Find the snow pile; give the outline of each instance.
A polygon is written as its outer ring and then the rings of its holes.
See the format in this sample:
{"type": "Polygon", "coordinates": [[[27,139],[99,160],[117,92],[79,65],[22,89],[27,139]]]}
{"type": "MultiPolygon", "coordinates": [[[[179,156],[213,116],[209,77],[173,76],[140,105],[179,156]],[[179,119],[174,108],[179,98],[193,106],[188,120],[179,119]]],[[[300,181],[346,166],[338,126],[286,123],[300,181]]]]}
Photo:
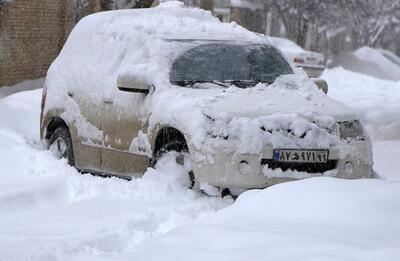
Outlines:
{"type": "Polygon", "coordinates": [[[360,59],[376,65],[380,71],[384,72],[389,75],[400,75],[400,58],[388,51],[380,49],[375,49],[370,47],[364,46],[355,51],[354,55],[360,59]]]}
{"type": "Polygon", "coordinates": [[[367,75],[373,76],[377,78],[385,80],[400,81],[400,58],[393,53],[387,50],[381,49],[376,49],[369,47],[365,46],[358,49],[358,50],[350,52],[346,52],[334,58],[329,64],[330,67],[335,67],[339,66],[351,71],[361,73],[367,75]]]}
{"type": "Polygon", "coordinates": [[[351,181],[328,178],[313,178],[309,179],[277,185],[264,190],[255,190],[243,193],[233,205],[190,226],[182,226],[159,238],[140,246],[133,260],[163,260],[167,261],[194,260],[336,260],[400,260],[400,183],[380,180],[363,180],[351,181]]]}
{"type": "Polygon", "coordinates": [[[195,222],[202,216],[211,213],[232,203],[231,199],[208,198],[187,189],[182,167],[178,166],[168,157],[159,162],[157,170],[149,169],[142,178],[130,182],[115,178],[104,178],[81,174],[61,160],[57,160],[39,142],[39,122],[41,90],[16,93],[0,100],[0,260],[89,260],[112,256],[118,257],[131,254],[139,244],[159,236],[178,226],[195,222]]]}
{"type": "Polygon", "coordinates": [[[29,140],[39,140],[40,120],[39,121],[40,114],[40,106],[42,90],[38,90],[22,92],[8,96],[4,98],[0,99],[0,129],[8,129],[17,132],[25,138],[29,140]]]}
{"type": "MultiPolygon", "coordinates": [[[[232,200],[204,197],[186,189],[181,174],[182,169],[170,160],[161,163],[158,170],[148,170],[144,177],[130,182],[114,178],[104,178],[82,175],[62,161],[57,160],[38,143],[38,124],[41,92],[37,90],[13,95],[0,100],[0,227],[0,260],[30,260],[34,261],[61,260],[233,260],[311,260],[400,260],[399,198],[399,183],[381,180],[366,180],[352,181],[317,178],[278,185],[262,191],[258,190],[247,192],[231,207],[219,212],[214,212],[231,204],[232,200]]],[[[400,144],[395,142],[376,143],[374,154],[376,170],[384,177],[400,179],[397,162],[400,155],[400,144]]],[[[340,70],[334,77],[348,77],[347,71],[340,70]]],[[[223,93],[221,89],[214,88],[213,92],[223,93]]],[[[364,90],[375,92],[375,88],[364,90]]]]}
{"type": "Polygon", "coordinates": [[[194,222],[201,216],[226,206],[232,202],[228,199],[208,198],[187,189],[184,184],[182,169],[170,159],[160,162],[157,170],[149,169],[143,177],[130,182],[114,178],[103,178],[80,174],[73,168],[68,166],[65,161],[56,160],[49,152],[31,146],[19,135],[10,130],[0,129],[0,164],[1,168],[0,191],[0,254],[2,260],[72,260],[87,255],[119,255],[122,250],[125,254],[133,252],[138,244],[159,236],[178,226],[194,222]]]}
{"type": "Polygon", "coordinates": [[[342,68],[334,68],[336,69],[325,70],[321,78],[325,79],[329,85],[329,90],[328,95],[343,103],[357,112],[367,126],[367,128],[374,139],[400,139],[400,81],[381,80],[370,76],[349,71],[342,68]]]}

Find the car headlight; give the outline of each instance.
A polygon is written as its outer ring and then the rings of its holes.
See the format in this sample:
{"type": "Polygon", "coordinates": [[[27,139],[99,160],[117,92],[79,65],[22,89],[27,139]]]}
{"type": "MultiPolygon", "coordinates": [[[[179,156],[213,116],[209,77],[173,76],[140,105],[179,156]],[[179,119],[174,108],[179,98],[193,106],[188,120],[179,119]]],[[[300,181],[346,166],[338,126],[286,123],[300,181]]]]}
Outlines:
{"type": "Polygon", "coordinates": [[[355,121],[350,121],[340,122],[339,125],[340,138],[342,139],[349,140],[364,140],[365,136],[362,125],[361,124],[358,120],[353,120],[355,121]]]}

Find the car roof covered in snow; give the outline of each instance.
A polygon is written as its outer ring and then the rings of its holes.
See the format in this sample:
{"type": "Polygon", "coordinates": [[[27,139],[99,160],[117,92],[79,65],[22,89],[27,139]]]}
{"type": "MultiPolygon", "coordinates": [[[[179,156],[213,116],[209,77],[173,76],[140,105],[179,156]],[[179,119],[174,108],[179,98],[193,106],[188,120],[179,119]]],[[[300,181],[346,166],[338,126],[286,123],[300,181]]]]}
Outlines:
{"type": "Polygon", "coordinates": [[[300,53],[310,52],[298,45],[294,42],[290,40],[285,38],[275,37],[268,37],[269,41],[275,46],[281,50],[285,52],[300,53]]]}
{"type": "Polygon", "coordinates": [[[79,89],[80,93],[89,95],[92,100],[99,100],[103,96],[116,91],[115,86],[118,76],[122,73],[138,74],[145,79],[149,79],[152,83],[165,82],[172,58],[197,43],[185,43],[184,40],[220,40],[255,42],[269,42],[263,38],[234,23],[223,23],[216,18],[208,11],[192,8],[185,8],[182,2],[170,1],[153,8],[112,11],[96,13],[83,18],[75,27],[71,33],[60,54],[52,64],[47,74],[46,85],[50,91],[65,92],[69,89],[79,89]]]}
{"type": "Polygon", "coordinates": [[[113,37],[135,37],[139,33],[142,37],[173,39],[231,39],[261,39],[257,35],[234,23],[223,23],[211,14],[211,12],[200,9],[190,8],[185,8],[182,2],[174,1],[170,1],[153,8],[133,9],[103,12],[90,15],[81,20],[77,30],[86,33],[98,36],[113,37]]]}

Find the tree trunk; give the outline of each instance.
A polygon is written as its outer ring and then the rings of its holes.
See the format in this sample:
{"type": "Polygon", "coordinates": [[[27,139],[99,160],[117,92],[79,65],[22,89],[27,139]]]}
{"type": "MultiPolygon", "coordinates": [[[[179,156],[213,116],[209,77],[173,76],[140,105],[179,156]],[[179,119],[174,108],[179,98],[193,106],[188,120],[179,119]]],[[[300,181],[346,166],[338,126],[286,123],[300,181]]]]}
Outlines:
{"type": "Polygon", "coordinates": [[[200,4],[200,8],[201,8],[205,10],[213,11],[214,7],[214,0],[201,0],[200,4]]]}
{"type": "Polygon", "coordinates": [[[151,7],[153,2],[155,1],[153,0],[137,0],[136,2],[136,6],[135,4],[134,8],[149,8],[151,7]]]}

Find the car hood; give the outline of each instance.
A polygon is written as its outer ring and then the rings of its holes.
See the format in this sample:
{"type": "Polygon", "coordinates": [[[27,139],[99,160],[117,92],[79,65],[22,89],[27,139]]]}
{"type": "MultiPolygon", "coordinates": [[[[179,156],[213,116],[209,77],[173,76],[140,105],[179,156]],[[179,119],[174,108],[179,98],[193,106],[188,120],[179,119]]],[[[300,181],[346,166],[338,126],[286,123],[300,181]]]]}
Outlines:
{"type": "Polygon", "coordinates": [[[198,99],[204,98],[204,103],[198,104],[203,114],[212,118],[221,117],[234,118],[232,117],[257,118],[271,115],[286,114],[294,114],[306,118],[311,118],[315,116],[331,116],[336,122],[347,121],[356,119],[356,115],[349,108],[326,95],[320,91],[316,90],[314,94],[304,93],[298,90],[294,91],[288,90],[277,90],[277,88],[267,86],[263,88],[245,89],[234,88],[224,89],[215,88],[211,89],[202,89],[180,88],[179,92],[186,98],[192,96],[198,99]]]}
{"type": "Polygon", "coordinates": [[[244,89],[235,87],[221,88],[214,84],[210,84],[202,88],[170,87],[155,93],[151,103],[151,115],[148,126],[167,125],[179,129],[189,136],[195,147],[199,150],[208,150],[202,146],[207,146],[206,137],[231,137],[242,151],[246,153],[255,153],[261,151],[265,144],[269,144],[281,148],[324,148],[336,145],[340,143],[336,136],[325,130],[330,129],[335,122],[355,120],[356,116],[352,111],[340,103],[334,100],[321,91],[308,79],[297,79],[293,77],[279,77],[272,85],[259,84],[255,87],[244,89]],[[307,133],[304,138],[297,138],[302,137],[307,133]]]}
{"type": "Polygon", "coordinates": [[[210,109],[215,112],[224,112],[232,116],[252,118],[276,114],[291,114],[295,113],[306,117],[312,114],[332,116],[337,121],[344,121],[354,119],[355,115],[341,104],[326,96],[325,97],[321,97],[316,101],[307,99],[307,97],[303,97],[296,95],[284,94],[275,92],[272,90],[267,90],[260,92],[250,93],[244,96],[242,95],[228,95],[224,97],[218,98],[208,103],[206,108],[210,109]]]}

